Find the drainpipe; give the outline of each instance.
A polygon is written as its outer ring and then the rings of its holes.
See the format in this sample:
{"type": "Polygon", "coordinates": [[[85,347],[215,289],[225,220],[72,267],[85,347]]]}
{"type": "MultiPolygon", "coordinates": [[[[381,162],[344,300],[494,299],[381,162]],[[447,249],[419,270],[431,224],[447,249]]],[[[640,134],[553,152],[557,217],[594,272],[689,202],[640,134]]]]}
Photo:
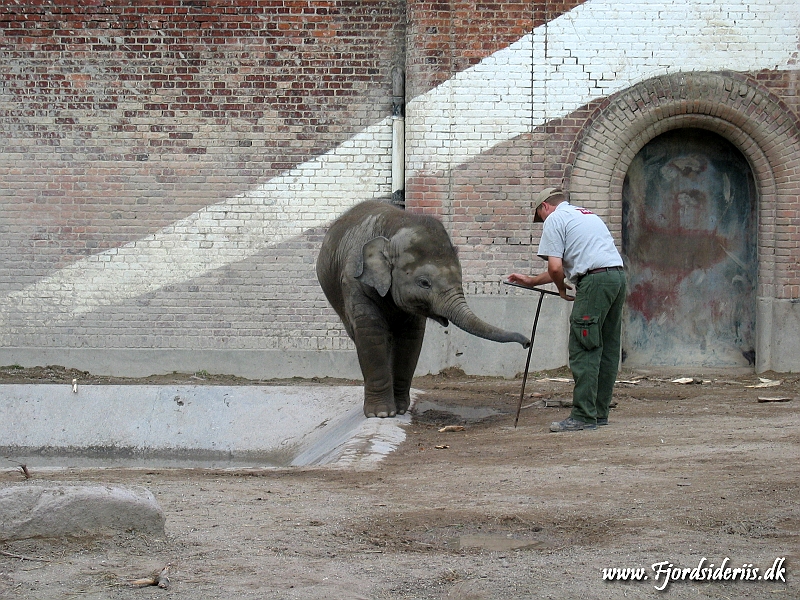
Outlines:
{"type": "Polygon", "coordinates": [[[391,203],[405,209],[405,127],[404,123],[405,111],[405,78],[403,69],[395,66],[392,70],[392,194],[391,203]]]}

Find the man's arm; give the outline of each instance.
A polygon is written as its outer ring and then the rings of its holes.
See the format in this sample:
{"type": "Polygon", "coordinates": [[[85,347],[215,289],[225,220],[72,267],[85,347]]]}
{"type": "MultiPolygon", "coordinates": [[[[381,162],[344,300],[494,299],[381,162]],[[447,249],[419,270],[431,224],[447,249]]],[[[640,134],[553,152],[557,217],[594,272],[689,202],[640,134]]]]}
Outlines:
{"type": "Polygon", "coordinates": [[[572,287],[567,285],[565,282],[565,276],[563,268],[563,262],[561,258],[557,257],[548,256],[548,270],[545,274],[547,275],[551,282],[555,284],[559,291],[560,296],[564,299],[569,301],[573,301],[574,297],[567,294],[567,290],[572,290],[572,287]]]}
{"type": "Polygon", "coordinates": [[[538,285],[542,285],[550,283],[553,281],[548,271],[546,271],[537,275],[533,276],[516,273],[513,273],[508,276],[508,281],[511,283],[515,283],[523,286],[532,288],[538,285]]]}

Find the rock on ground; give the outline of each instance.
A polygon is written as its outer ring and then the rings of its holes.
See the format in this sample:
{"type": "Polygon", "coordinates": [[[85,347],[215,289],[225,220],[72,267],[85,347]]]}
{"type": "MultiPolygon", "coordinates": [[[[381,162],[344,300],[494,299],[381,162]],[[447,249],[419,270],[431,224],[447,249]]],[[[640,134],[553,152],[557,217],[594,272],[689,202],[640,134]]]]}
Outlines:
{"type": "Polygon", "coordinates": [[[144,487],[127,487],[96,485],[51,485],[22,484],[0,490],[0,540],[18,540],[31,538],[80,537],[94,537],[134,530],[138,533],[160,536],[164,535],[165,515],[152,493],[144,487]]]}

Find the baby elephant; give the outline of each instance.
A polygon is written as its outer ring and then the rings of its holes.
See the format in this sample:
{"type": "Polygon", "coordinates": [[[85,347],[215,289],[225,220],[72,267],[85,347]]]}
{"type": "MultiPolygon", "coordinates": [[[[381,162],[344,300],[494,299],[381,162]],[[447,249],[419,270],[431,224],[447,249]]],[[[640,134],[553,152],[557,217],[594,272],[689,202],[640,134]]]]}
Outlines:
{"type": "Polygon", "coordinates": [[[460,264],[455,250],[441,222],[432,217],[412,214],[384,202],[368,201],[355,206],[333,223],[323,241],[316,267],[318,279],[325,295],[341,319],[348,334],[354,341],[365,384],[364,414],[368,417],[390,417],[407,412],[410,402],[409,390],[421,350],[427,317],[447,326],[449,321],[470,334],[498,342],[517,342],[527,348],[530,342],[525,336],[487,324],[472,313],[464,297],[460,264]]]}

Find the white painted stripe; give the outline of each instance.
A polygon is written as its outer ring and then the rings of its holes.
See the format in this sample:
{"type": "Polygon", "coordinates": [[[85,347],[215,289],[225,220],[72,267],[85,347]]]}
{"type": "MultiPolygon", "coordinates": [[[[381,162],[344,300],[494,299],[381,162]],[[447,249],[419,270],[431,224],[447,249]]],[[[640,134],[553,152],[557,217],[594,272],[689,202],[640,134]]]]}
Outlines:
{"type": "Polygon", "coordinates": [[[536,29],[530,34],[407,104],[407,163],[409,177],[426,172],[446,172],[505,142],[549,121],[565,116],[595,99],[605,97],[652,77],[675,72],[728,70],[744,71],[797,69],[800,22],[800,4],[797,0],[705,2],[693,0],[662,1],[650,0],[609,0],[588,2],[536,29]]]}
{"type": "MultiPolygon", "coordinates": [[[[81,260],[21,290],[12,293],[0,301],[0,324],[7,320],[10,314],[36,315],[54,325],[99,308],[150,293],[168,285],[189,280],[208,272],[245,259],[264,249],[300,235],[306,230],[328,223],[356,203],[389,193],[391,128],[389,118],[360,133],[330,152],[305,163],[247,193],[207,207],[147,237],[81,260]]],[[[6,329],[2,338],[9,339],[14,329],[6,329]]]]}
{"type": "MultiPolygon", "coordinates": [[[[427,171],[447,171],[554,118],[563,117],[593,99],[606,96],[655,75],[681,71],[787,69],[796,67],[800,10],[797,0],[706,2],[683,0],[667,3],[650,0],[589,1],[549,23],[409,103],[407,123],[408,177],[427,171]]],[[[386,118],[324,155],[307,162],[245,194],[205,208],[144,239],[86,258],[0,300],[0,323],[4,342],[14,338],[14,320],[32,314],[55,325],[101,307],[137,297],[244,259],[331,220],[359,201],[390,193],[391,120],[386,118]]]]}

